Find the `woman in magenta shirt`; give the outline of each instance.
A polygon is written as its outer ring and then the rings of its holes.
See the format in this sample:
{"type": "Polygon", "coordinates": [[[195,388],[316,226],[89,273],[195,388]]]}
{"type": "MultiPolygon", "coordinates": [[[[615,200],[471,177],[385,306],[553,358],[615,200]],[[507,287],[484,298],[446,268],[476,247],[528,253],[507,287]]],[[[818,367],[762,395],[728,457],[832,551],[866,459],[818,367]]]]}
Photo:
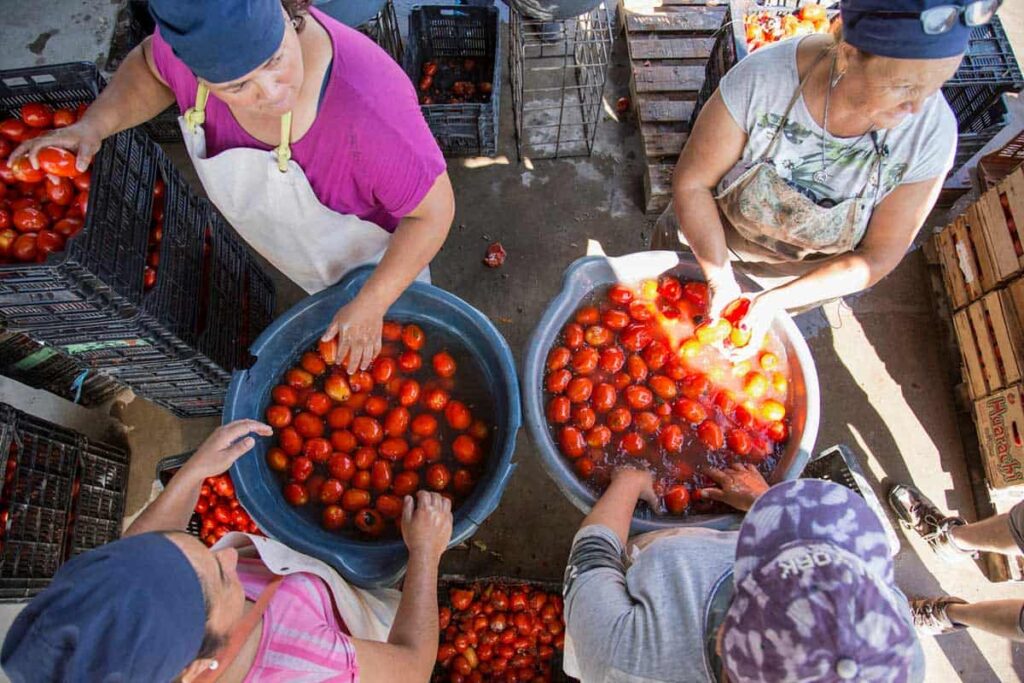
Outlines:
{"type": "Polygon", "coordinates": [[[187,149],[210,199],[251,245],[310,294],[331,285],[355,265],[379,260],[378,266],[357,297],[338,311],[323,338],[339,337],[339,359],[348,355],[348,369],[366,368],[379,351],[383,314],[419,273],[423,277],[430,261],[443,244],[454,214],[454,197],[442,155],[421,114],[413,86],[401,68],[368,38],[308,6],[308,0],[234,0],[221,2],[155,0],[149,4],[158,30],[127,56],[110,83],[78,123],[25,143],[11,157],[28,154],[34,164],[36,151],[49,144],[77,150],[80,168],[88,164],[103,138],[152,118],[174,101],[185,114],[180,120],[187,149]]]}

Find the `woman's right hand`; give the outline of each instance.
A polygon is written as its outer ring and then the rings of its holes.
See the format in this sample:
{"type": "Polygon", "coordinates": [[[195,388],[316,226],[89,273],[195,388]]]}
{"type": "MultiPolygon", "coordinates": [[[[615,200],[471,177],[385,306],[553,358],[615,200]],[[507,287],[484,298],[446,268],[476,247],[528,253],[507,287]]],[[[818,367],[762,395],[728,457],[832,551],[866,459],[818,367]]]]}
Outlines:
{"type": "Polygon", "coordinates": [[[52,130],[37,137],[23,142],[9,155],[8,163],[12,164],[18,159],[27,155],[33,168],[38,169],[39,165],[37,153],[45,147],[50,146],[62,148],[76,153],[77,158],[76,167],[79,172],[85,172],[100,147],[103,137],[99,130],[85,118],[69,126],[52,130]]]}
{"type": "Polygon", "coordinates": [[[434,560],[439,560],[447,547],[452,535],[453,517],[451,511],[451,501],[437,493],[422,490],[417,492],[415,499],[411,496],[405,496],[403,503],[403,512],[401,522],[401,532],[405,543],[411,555],[424,552],[434,560]]]}
{"type": "Polygon", "coordinates": [[[709,306],[708,314],[711,320],[719,319],[724,308],[735,300],[741,297],[743,293],[736,281],[734,274],[730,270],[716,275],[707,279],[709,294],[709,306]]]}

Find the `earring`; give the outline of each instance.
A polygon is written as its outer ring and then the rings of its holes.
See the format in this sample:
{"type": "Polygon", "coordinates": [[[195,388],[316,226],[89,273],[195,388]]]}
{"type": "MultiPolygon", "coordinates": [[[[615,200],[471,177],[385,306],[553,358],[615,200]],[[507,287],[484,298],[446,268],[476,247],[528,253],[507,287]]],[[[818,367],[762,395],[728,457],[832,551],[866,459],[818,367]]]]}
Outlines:
{"type": "Polygon", "coordinates": [[[219,667],[219,662],[216,660],[212,660],[209,665],[209,669],[212,670],[217,670],[219,667]]]}

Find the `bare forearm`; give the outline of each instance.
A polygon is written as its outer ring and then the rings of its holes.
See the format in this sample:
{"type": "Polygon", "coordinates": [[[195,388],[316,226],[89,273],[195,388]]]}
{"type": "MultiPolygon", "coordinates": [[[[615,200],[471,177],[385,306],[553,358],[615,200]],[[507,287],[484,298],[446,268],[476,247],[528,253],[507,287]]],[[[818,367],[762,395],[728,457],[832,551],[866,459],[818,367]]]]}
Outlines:
{"type": "Polygon", "coordinates": [[[623,546],[627,543],[633,512],[637,504],[642,487],[637,480],[619,477],[612,482],[583,521],[581,528],[593,525],[599,525],[607,527],[617,535],[623,546]]]}
{"type": "Polygon", "coordinates": [[[187,526],[196,504],[205,477],[192,469],[187,464],[178,471],[155,501],[150,504],[125,532],[125,537],[153,531],[184,530],[187,526]]]}
{"type": "Polygon", "coordinates": [[[450,227],[450,220],[406,217],[400,223],[383,258],[358,295],[382,310],[392,305],[430,262],[444,243],[450,227]]]}
{"type": "Polygon", "coordinates": [[[674,210],[683,234],[708,280],[712,282],[724,277],[732,279],[732,272],[725,234],[716,203],[712,191],[702,188],[679,188],[674,193],[674,210]]]}
{"type": "Polygon", "coordinates": [[[825,261],[818,267],[795,280],[771,291],[769,295],[777,299],[781,307],[788,309],[798,308],[819,302],[838,298],[861,291],[875,284],[891,271],[895,264],[884,263],[856,252],[851,252],[825,261]]]}
{"type": "Polygon", "coordinates": [[[155,77],[147,64],[143,45],[139,45],[130,52],[115,73],[111,80],[88,110],[83,119],[96,129],[104,138],[152,119],[175,101],[172,91],[155,77]]]}
{"type": "Polygon", "coordinates": [[[408,680],[427,680],[435,660],[439,631],[437,593],[438,567],[439,559],[423,552],[411,553],[402,591],[402,596],[388,640],[389,644],[400,646],[408,651],[415,669],[411,671],[408,680]]]}

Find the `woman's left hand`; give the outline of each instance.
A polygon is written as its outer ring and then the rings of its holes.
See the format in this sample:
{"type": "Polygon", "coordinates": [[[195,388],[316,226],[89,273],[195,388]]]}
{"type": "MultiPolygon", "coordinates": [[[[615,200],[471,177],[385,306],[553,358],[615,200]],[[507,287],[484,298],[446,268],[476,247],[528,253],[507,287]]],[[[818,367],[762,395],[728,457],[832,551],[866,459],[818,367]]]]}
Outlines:
{"type": "Polygon", "coordinates": [[[748,312],[740,321],[740,327],[750,332],[749,342],[744,346],[731,349],[729,355],[734,361],[744,360],[752,356],[761,350],[764,340],[777,314],[784,310],[777,300],[771,289],[751,296],[751,302],[748,312]]]}
{"type": "Polygon", "coordinates": [[[339,309],[322,337],[323,342],[338,336],[337,358],[339,363],[346,363],[346,370],[349,374],[368,369],[381,350],[381,337],[384,315],[384,311],[357,296],[354,300],[339,309]]]}

